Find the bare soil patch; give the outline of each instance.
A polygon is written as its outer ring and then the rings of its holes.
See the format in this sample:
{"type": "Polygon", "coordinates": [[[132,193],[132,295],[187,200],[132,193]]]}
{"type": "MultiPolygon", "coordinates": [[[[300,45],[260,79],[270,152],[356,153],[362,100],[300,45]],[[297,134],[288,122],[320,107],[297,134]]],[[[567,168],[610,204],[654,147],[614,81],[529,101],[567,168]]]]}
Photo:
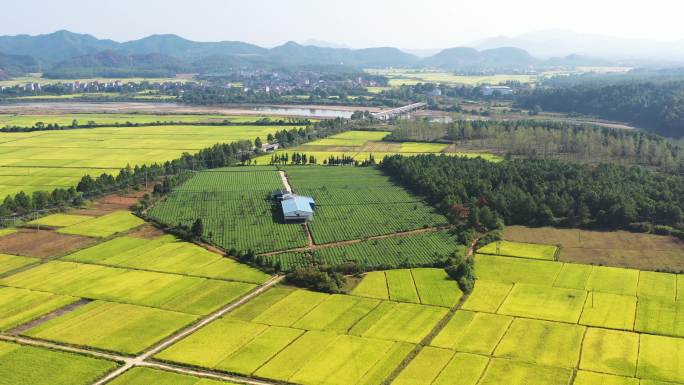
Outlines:
{"type": "Polygon", "coordinates": [[[41,324],[65,314],[73,311],[94,301],[90,299],[82,299],[78,301],[54,311],[27,323],[18,326],[8,332],[9,334],[14,335],[19,335],[24,332],[41,324]]]}
{"type": "Polygon", "coordinates": [[[165,235],[165,232],[158,228],[148,224],[146,224],[127,234],[127,236],[145,239],[154,239],[159,237],[165,235]]]}
{"type": "Polygon", "coordinates": [[[81,215],[100,216],[108,214],[114,211],[128,210],[142,198],[144,194],[150,192],[151,189],[134,191],[126,194],[109,194],[97,199],[87,207],[71,211],[72,214],[81,215]]]}
{"type": "Polygon", "coordinates": [[[64,255],[75,251],[85,247],[97,241],[96,239],[78,236],[62,234],[47,230],[23,229],[18,232],[0,238],[0,252],[8,254],[44,258],[64,255]]]}
{"type": "Polygon", "coordinates": [[[539,228],[532,228],[520,226],[509,226],[504,231],[504,239],[512,241],[538,243],[557,245],[561,248],[559,256],[560,261],[633,268],[643,270],[662,270],[674,272],[684,271],[684,242],[675,237],[620,231],[593,231],[573,229],[539,228]]]}

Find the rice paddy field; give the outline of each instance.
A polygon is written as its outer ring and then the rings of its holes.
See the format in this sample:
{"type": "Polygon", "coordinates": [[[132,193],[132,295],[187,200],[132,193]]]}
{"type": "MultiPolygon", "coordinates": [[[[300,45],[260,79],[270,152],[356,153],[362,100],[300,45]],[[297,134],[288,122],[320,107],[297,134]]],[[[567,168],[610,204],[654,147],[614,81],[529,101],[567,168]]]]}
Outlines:
{"type": "Polygon", "coordinates": [[[227,372],[300,384],[380,384],[447,313],[446,308],[343,295],[330,295],[283,287],[277,287],[198,332],[161,352],[155,358],[160,360],[202,367],[227,372]]]}
{"type": "Polygon", "coordinates": [[[32,127],[39,123],[43,123],[44,125],[55,124],[62,126],[71,126],[75,120],[80,126],[92,122],[99,125],[124,125],[129,123],[136,124],[140,124],[162,122],[183,122],[187,123],[214,122],[221,122],[225,120],[232,122],[250,122],[258,120],[261,117],[249,116],[209,115],[185,115],[167,114],[163,115],[149,114],[105,114],[86,113],[80,114],[38,115],[0,114],[0,127],[32,127]]]}
{"type": "Polygon", "coordinates": [[[116,362],[81,355],[10,343],[0,341],[0,380],[2,384],[23,385],[89,385],[118,366],[116,362]]]}
{"type": "MultiPolygon", "coordinates": [[[[265,138],[268,134],[287,127],[279,126],[221,126],[181,125],[163,126],[120,127],[15,133],[0,133],[0,196],[17,193],[21,191],[29,192],[75,186],[84,174],[97,175],[104,173],[117,174],[122,167],[158,163],[177,158],[184,152],[193,153],[217,143],[224,143],[242,140],[253,140],[258,137],[265,138]]],[[[34,120],[26,120],[27,124],[34,120]]],[[[34,119],[24,117],[20,119],[34,119]]]]}
{"type": "Polygon", "coordinates": [[[370,272],[365,275],[360,283],[350,293],[357,296],[402,302],[417,303],[436,306],[453,307],[463,295],[456,282],[448,277],[442,269],[418,268],[370,272]]]}
{"type": "Polygon", "coordinates": [[[508,81],[515,81],[523,83],[535,83],[538,79],[538,75],[532,75],[506,74],[486,76],[471,76],[457,75],[452,73],[436,71],[404,69],[369,69],[365,71],[373,74],[385,76],[390,79],[389,86],[396,87],[403,85],[414,85],[420,83],[431,83],[453,85],[476,85],[487,84],[496,85],[508,81]]]}
{"type": "MultiPolygon", "coordinates": [[[[453,156],[480,157],[492,161],[501,161],[501,157],[488,153],[454,152],[454,147],[447,144],[419,142],[386,142],[382,140],[390,132],[374,131],[349,131],[311,142],[292,148],[279,150],[274,154],[279,155],[296,153],[304,153],[308,156],[315,156],[319,165],[331,157],[337,158],[350,157],[356,161],[362,162],[370,159],[371,155],[379,162],[386,156],[398,154],[409,156],[419,154],[443,154],[453,156]]],[[[255,158],[256,164],[265,165],[270,164],[273,154],[268,154],[255,158]]]]}
{"type": "Polygon", "coordinates": [[[67,261],[102,265],[107,266],[149,270],[164,273],[172,273],[198,277],[228,280],[257,284],[262,283],[268,279],[268,275],[198,246],[193,244],[181,241],[172,236],[167,235],[149,239],[126,236],[118,237],[78,251],[61,259],[67,261]]]}

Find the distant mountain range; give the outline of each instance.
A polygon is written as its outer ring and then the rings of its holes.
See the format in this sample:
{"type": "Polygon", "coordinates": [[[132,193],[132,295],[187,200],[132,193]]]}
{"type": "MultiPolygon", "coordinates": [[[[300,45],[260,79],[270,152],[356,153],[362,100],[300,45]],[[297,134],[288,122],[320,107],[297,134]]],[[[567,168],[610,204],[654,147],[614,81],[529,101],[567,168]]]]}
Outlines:
{"type": "Polygon", "coordinates": [[[668,42],[643,39],[631,39],[595,34],[587,34],[557,29],[529,33],[513,37],[500,36],[473,43],[472,46],[478,49],[488,49],[502,47],[517,47],[525,50],[536,57],[543,58],[549,58],[573,54],[592,57],[601,59],[628,63],[647,64],[660,63],[664,64],[684,61],[684,40],[668,42]]]}
{"type": "Polygon", "coordinates": [[[265,48],[252,44],[236,41],[208,42],[195,42],[176,35],[153,35],[137,40],[122,43],[62,30],[51,34],[32,36],[25,35],[9,36],[0,36],[0,69],[4,74],[42,71],[56,77],[64,76],[73,77],[84,75],[93,76],[132,71],[139,74],[156,73],[161,76],[179,72],[195,72],[208,73],[248,67],[268,67],[344,65],[361,68],[374,67],[433,67],[448,70],[481,71],[525,71],[533,69],[582,65],[603,65],[610,64],[604,59],[593,59],[587,56],[572,55],[542,60],[534,57],[522,47],[500,46],[494,40],[481,42],[481,49],[467,48],[450,48],[424,58],[390,47],[355,49],[344,48],[323,42],[317,42],[322,46],[289,42],[273,48],[265,48]]]}

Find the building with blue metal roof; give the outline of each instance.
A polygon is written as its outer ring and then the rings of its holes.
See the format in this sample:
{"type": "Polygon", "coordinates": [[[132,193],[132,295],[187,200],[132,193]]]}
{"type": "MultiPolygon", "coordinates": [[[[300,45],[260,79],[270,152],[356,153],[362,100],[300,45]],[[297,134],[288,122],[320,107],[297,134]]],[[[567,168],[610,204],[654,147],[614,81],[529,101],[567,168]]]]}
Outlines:
{"type": "Polygon", "coordinates": [[[313,218],[315,207],[315,203],[313,198],[305,196],[299,196],[291,194],[287,194],[282,197],[281,205],[285,221],[307,221],[313,218]]]}

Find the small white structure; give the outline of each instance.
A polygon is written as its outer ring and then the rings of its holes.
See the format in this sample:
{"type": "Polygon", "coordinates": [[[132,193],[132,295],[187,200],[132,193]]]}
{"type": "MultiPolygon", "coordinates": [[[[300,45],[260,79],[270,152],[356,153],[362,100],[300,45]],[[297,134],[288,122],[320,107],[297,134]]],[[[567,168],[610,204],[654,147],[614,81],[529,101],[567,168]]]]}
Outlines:
{"type": "Polygon", "coordinates": [[[263,143],[261,147],[261,150],[265,152],[273,152],[279,149],[279,143],[263,143]]]}
{"type": "Polygon", "coordinates": [[[502,96],[511,95],[514,93],[512,88],[511,88],[507,86],[484,86],[481,88],[481,92],[483,96],[493,96],[495,93],[502,96]]]}
{"type": "Polygon", "coordinates": [[[315,203],[312,197],[300,196],[292,194],[284,194],[282,196],[281,205],[285,221],[296,221],[298,222],[312,220],[315,208],[315,203]]]}

